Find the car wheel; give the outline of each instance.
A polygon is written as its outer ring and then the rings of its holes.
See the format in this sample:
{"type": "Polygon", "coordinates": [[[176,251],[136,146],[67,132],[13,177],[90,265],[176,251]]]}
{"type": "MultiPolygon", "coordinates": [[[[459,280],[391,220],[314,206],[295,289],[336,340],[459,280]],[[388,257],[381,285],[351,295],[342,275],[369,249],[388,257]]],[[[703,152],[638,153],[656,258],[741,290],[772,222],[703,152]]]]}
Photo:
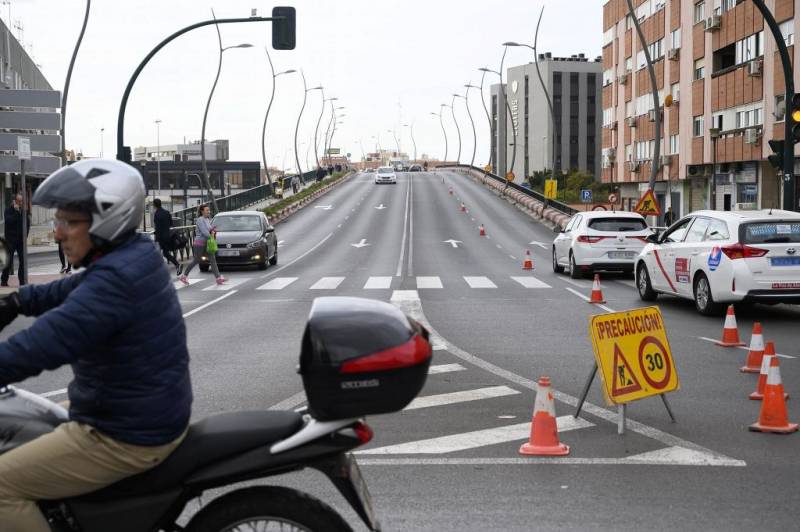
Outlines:
{"type": "Polygon", "coordinates": [[[573,279],[579,279],[583,278],[583,274],[576,264],[574,258],[574,256],[571,251],[569,256],[570,270],[570,277],[573,279]]]}
{"type": "Polygon", "coordinates": [[[714,302],[710,287],[710,283],[705,275],[700,273],[695,277],[694,288],[694,297],[696,309],[703,315],[711,316],[720,314],[722,307],[720,304],[714,302]]]}
{"type": "Polygon", "coordinates": [[[654,290],[653,290],[646,265],[643,262],[638,265],[636,280],[640,299],[644,301],[652,301],[656,300],[658,293],[654,290]]]}
{"type": "Polygon", "coordinates": [[[208,272],[210,268],[210,265],[204,264],[199,265],[200,272],[208,272]]]}
{"type": "Polygon", "coordinates": [[[556,273],[561,273],[564,271],[564,267],[559,265],[557,259],[557,255],[555,247],[554,247],[552,251],[552,263],[553,271],[556,273]]]}
{"type": "Polygon", "coordinates": [[[277,248],[274,254],[269,260],[269,265],[275,266],[278,262],[278,255],[277,248]]]}

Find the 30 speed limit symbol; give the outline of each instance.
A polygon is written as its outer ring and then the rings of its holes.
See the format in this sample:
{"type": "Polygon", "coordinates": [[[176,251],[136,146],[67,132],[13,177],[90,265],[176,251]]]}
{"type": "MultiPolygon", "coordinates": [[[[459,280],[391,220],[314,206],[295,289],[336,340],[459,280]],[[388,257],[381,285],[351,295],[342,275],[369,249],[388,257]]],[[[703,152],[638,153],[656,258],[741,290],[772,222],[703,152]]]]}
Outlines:
{"type": "Polygon", "coordinates": [[[659,340],[651,336],[647,336],[641,342],[639,348],[639,365],[642,371],[642,375],[645,381],[651,386],[657,390],[662,390],[669,384],[672,372],[671,358],[668,354],[668,350],[664,346],[659,340]]]}

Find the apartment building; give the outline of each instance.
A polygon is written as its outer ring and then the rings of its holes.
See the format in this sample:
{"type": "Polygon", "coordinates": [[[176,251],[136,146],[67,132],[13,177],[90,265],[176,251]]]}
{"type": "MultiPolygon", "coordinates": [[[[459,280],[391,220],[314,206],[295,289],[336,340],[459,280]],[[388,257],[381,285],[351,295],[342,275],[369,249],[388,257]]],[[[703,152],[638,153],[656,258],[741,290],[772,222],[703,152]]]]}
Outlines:
{"type": "MultiPolygon", "coordinates": [[[[775,43],[754,3],[742,0],[634,0],[635,10],[654,64],[663,126],[655,192],[661,207],[671,206],[678,216],[697,209],[741,210],[782,206],[782,182],[765,158],[772,153],[766,141],[783,138],[785,112],[783,75],[775,43]]],[[[617,184],[624,208],[631,208],[648,186],[656,139],[654,107],[645,56],[628,11],[626,0],[610,0],[603,5],[602,144],[602,181],[617,184]]],[[[795,65],[800,52],[794,46],[795,0],[765,0],[778,23],[795,65]]],[[[800,79],[795,70],[795,86],[800,79]]],[[[795,174],[800,169],[795,158],[795,174]]]]}

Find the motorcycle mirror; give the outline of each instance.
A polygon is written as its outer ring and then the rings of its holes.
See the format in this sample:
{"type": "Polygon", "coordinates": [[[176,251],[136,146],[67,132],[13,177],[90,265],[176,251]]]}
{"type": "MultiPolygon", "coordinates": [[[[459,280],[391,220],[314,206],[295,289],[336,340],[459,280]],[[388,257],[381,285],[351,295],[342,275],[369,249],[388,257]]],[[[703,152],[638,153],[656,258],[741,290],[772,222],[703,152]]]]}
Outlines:
{"type": "Polygon", "coordinates": [[[6,241],[0,236],[0,268],[5,269],[10,262],[10,258],[6,241]]]}

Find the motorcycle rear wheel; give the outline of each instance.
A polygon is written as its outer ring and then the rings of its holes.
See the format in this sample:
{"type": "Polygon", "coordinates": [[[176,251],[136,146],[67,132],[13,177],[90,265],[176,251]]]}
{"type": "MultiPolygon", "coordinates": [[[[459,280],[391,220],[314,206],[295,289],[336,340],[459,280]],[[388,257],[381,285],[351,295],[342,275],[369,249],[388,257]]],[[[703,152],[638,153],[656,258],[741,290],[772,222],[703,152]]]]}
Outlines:
{"type": "Polygon", "coordinates": [[[192,518],[186,529],[187,532],[241,532],[255,530],[273,531],[278,530],[313,532],[321,531],[342,532],[352,532],[351,528],[338,513],[325,503],[305,493],[284,487],[258,486],[235,491],[214,500],[192,518]]]}

